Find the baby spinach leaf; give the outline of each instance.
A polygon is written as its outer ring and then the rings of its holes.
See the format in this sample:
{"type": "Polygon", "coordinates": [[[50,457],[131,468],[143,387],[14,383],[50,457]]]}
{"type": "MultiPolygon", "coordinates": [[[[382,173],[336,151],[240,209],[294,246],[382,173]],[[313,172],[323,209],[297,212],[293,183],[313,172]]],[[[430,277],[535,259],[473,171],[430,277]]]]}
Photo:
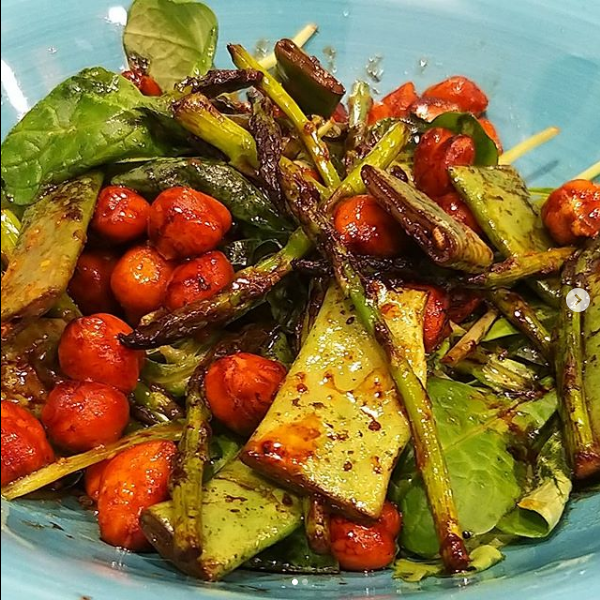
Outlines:
{"type": "Polygon", "coordinates": [[[179,149],[167,141],[163,125],[149,112],[150,108],[159,109],[158,100],[144,97],[134,85],[119,75],[101,68],[85,69],[61,83],[45,98],[36,104],[12,130],[2,144],[2,160],[1,171],[4,193],[16,205],[30,205],[43,188],[80,175],[99,165],[128,158],[161,156],[177,153],[179,149]]]}
{"type": "Polygon", "coordinates": [[[125,50],[132,68],[143,66],[164,90],[170,90],[178,82],[188,76],[200,76],[205,74],[212,65],[217,41],[217,20],[211,9],[203,3],[192,0],[135,0],[130,8],[123,38],[125,50]]]}
{"type": "Polygon", "coordinates": [[[533,489],[520,499],[516,508],[502,518],[498,525],[499,529],[505,533],[530,538],[539,538],[548,536],[557,525],[562,515],[569,497],[572,487],[563,441],[560,432],[555,432],[547,441],[542,448],[535,467],[535,475],[533,489]]]}
{"type": "MultiPolygon", "coordinates": [[[[537,429],[540,413],[536,410],[522,410],[532,401],[513,401],[492,395],[484,395],[468,385],[445,379],[431,378],[427,386],[431,399],[441,441],[446,459],[458,512],[461,528],[473,535],[480,535],[493,529],[502,517],[512,509],[522,494],[522,468],[508,449],[512,440],[513,418],[520,416],[519,429],[531,429],[526,422],[529,413],[537,429]]],[[[390,496],[401,508],[404,518],[401,540],[403,547],[416,554],[430,558],[437,554],[439,547],[424,488],[413,461],[404,461],[393,477],[390,496]]]]}

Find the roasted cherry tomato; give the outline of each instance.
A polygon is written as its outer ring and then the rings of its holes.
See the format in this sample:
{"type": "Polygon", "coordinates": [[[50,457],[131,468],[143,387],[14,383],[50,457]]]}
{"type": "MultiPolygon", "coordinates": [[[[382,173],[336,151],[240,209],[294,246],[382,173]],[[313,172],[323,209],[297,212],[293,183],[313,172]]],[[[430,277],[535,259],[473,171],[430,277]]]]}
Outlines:
{"type": "Polygon", "coordinates": [[[503,153],[503,147],[496,129],[492,122],[488,119],[484,117],[480,117],[478,120],[485,132],[494,142],[497,148],[499,153],[503,153]]]}
{"type": "Polygon", "coordinates": [[[574,180],[566,183],[552,192],[542,207],[541,216],[545,225],[556,242],[562,245],[575,244],[579,239],[597,237],[600,233],[600,185],[586,180],[574,180]]]}
{"type": "Polygon", "coordinates": [[[156,198],[151,207],[148,231],[150,239],[162,256],[168,259],[193,257],[213,249],[218,245],[231,226],[232,222],[230,213],[224,205],[212,197],[189,188],[175,187],[164,191],[156,198]]]}
{"type": "Polygon", "coordinates": [[[130,249],[124,254],[115,267],[111,279],[111,287],[114,295],[124,309],[131,322],[137,323],[141,317],[159,308],[164,302],[168,285],[174,270],[174,263],[163,258],[156,249],[146,245],[141,245],[130,249]]]}
{"type": "Polygon", "coordinates": [[[213,415],[232,430],[242,435],[247,435],[253,432],[266,414],[286,374],[286,369],[281,363],[248,353],[239,353],[224,357],[216,361],[210,366],[205,379],[205,393],[213,415]]]}
{"type": "Polygon", "coordinates": [[[26,409],[11,401],[1,401],[1,485],[4,486],[13,481],[37,470],[54,460],[54,453],[49,443],[41,423],[26,409]]]}
{"type": "Polygon", "coordinates": [[[131,189],[120,186],[107,186],[100,192],[91,225],[93,229],[103,238],[115,244],[126,243],[137,239],[144,235],[147,229],[150,204],[141,196],[131,189]]]}
{"type": "Polygon", "coordinates": [[[105,470],[111,459],[106,459],[89,467],[85,470],[84,481],[86,495],[95,502],[97,502],[100,491],[105,470]]]}
{"type": "Polygon", "coordinates": [[[114,387],[94,382],[67,381],[57,385],[50,393],[41,414],[41,419],[53,443],[67,451],[74,453],[87,451],[97,446],[112,443],[119,439],[129,420],[129,403],[126,396],[114,387]]]}
{"type": "Polygon", "coordinates": [[[448,293],[444,290],[436,286],[423,284],[411,284],[410,287],[427,292],[428,296],[425,307],[424,318],[424,344],[426,352],[430,352],[436,349],[443,339],[450,333],[449,324],[449,318],[448,314],[450,305],[450,301],[448,293]]]}
{"type": "Polygon", "coordinates": [[[439,197],[434,198],[435,202],[447,213],[479,234],[483,233],[471,210],[457,192],[451,191],[439,197]]]}
{"type": "Polygon", "coordinates": [[[69,285],[69,293],[83,314],[87,315],[99,312],[117,312],[118,304],[112,292],[110,282],[112,273],[118,260],[117,256],[111,252],[98,250],[89,250],[82,253],[79,258],[69,285]]]}
{"type": "Polygon", "coordinates": [[[391,117],[405,117],[409,112],[409,108],[418,98],[413,82],[407,82],[385,96],[381,102],[375,102],[370,109],[367,121],[370,125],[384,118],[391,117]]]}
{"type": "Polygon", "coordinates": [[[454,190],[448,172],[449,166],[468,165],[473,164],[475,156],[475,147],[471,138],[464,135],[455,135],[443,128],[432,128],[425,132],[421,138],[415,151],[413,173],[416,186],[422,191],[432,197],[438,197],[454,190]]]}
{"type": "Polygon", "coordinates": [[[150,441],[132,447],[120,453],[108,463],[104,471],[98,496],[98,515],[101,537],[106,543],[136,551],[148,549],[150,545],[141,529],[139,521],[143,510],[157,503],[167,500],[169,495],[168,488],[176,451],[175,443],[168,441],[150,441]]]}
{"type": "Polygon", "coordinates": [[[473,290],[463,289],[452,289],[450,293],[450,305],[448,313],[449,319],[455,323],[459,324],[473,314],[483,301],[481,293],[473,290]]]}
{"type": "Polygon", "coordinates": [[[460,112],[460,108],[456,103],[436,98],[418,98],[409,106],[409,112],[423,121],[430,123],[437,117],[442,114],[448,112],[460,112]]]}
{"type": "Polygon", "coordinates": [[[162,95],[162,90],[156,81],[151,77],[132,70],[122,72],[122,76],[131,81],[145,96],[158,96],[162,95]]]}
{"type": "Polygon", "coordinates": [[[384,568],[392,562],[396,554],[396,544],[395,540],[400,531],[402,519],[400,513],[390,502],[386,502],[380,519],[374,524],[369,526],[358,524],[339,515],[332,516],[330,526],[332,555],[339,561],[341,569],[352,571],[366,571],[384,568]]]}
{"type": "Polygon", "coordinates": [[[382,208],[371,195],[359,195],[340,202],[334,213],[334,225],[342,240],[353,253],[380,257],[384,258],[397,256],[403,249],[406,243],[406,237],[400,225],[382,208]]]}
{"type": "Polygon", "coordinates": [[[374,101],[369,111],[367,118],[367,124],[372,125],[381,120],[392,116],[391,108],[387,105],[382,102],[374,101]]]}
{"type": "Polygon", "coordinates": [[[348,123],[348,113],[346,107],[341,101],[336,107],[331,117],[335,122],[340,123],[348,123]]]}
{"type": "Polygon", "coordinates": [[[176,268],[166,291],[165,306],[171,311],[197,300],[203,300],[209,298],[228,285],[233,280],[234,272],[232,265],[224,254],[218,251],[212,251],[204,254],[183,264],[176,268]]]}
{"type": "Polygon", "coordinates": [[[484,92],[471,80],[463,76],[452,76],[442,81],[427,88],[422,95],[423,98],[434,98],[452,102],[458,105],[460,110],[470,112],[478,116],[485,111],[488,105],[488,99],[484,92]]]}
{"type": "Polygon", "coordinates": [[[94,381],[112,386],[126,393],[130,393],[137,384],[143,353],[127,348],[119,342],[118,335],[131,333],[132,328],[120,319],[110,314],[99,313],[94,315],[78,318],[67,325],[60,341],[58,352],[61,369],[69,378],[85,381],[94,381]]]}

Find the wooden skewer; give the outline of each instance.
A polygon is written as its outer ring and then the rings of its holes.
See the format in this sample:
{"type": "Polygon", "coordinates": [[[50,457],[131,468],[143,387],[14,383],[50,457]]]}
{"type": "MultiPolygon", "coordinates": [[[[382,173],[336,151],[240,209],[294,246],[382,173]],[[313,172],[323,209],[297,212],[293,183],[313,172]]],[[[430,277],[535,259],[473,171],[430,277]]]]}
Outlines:
{"type": "MultiPolygon", "coordinates": [[[[296,34],[292,39],[296,45],[302,48],[318,30],[318,26],[314,23],[309,23],[296,33],[296,34]]],[[[259,61],[262,67],[268,70],[272,68],[276,65],[276,58],[274,52],[272,52],[259,61]]]]}
{"type": "Polygon", "coordinates": [[[552,126],[542,131],[519,143],[509,150],[500,155],[498,163],[506,165],[511,164],[516,160],[535,148],[551,140],[560,133],[560,128],[552,126]]]}
{"type": "Polygon", "coordinates": [[[600,176],[600,160],[572,178],[574,179],[584,179],[590,181],[600,176]]]}

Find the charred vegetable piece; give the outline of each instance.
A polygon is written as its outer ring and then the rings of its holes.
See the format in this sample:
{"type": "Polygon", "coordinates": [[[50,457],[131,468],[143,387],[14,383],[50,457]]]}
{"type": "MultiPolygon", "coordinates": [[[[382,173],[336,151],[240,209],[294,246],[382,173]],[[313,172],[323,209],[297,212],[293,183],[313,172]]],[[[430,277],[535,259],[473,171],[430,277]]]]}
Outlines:
{"type": "Polygon", "coordinates": [[[408,441],[409,433],[407,423],[398,408],[398,399],[391,379],[377,348],[359,322],[356,312],[344,301],[341,290],[333,285],[328,291],[321,309],[307,339],[265,418],[243,450],[242,460],[265,475],[303,490],[321,495],[328,503],[355,517],[377,518],[382,508],[392,467],[399,453],[408,441]]]}
{"type": "Polygon", "coordinates": [[[493,254],[490,248],[468,227],[446,214],[435,202],[412,186],[386,173],[382,170],[366,166],[361,172],[368,190],[386,210],[392,214],[401,224],[404,230],[413,238],[435,263],[441,266],[464,270],[470,272],[481,272],[493,263],[493,254]]]}
{"type": "Polygon", "coordinates": [[[169,158],[153,160],[113,177],[112,184],[123,185],[134,189],[143,194],[154,196],[167,189],[180,186],[189,187],[214,197],[228,208],[236,221],[255,227],[264,232],[279,237],[288,233],[292,225],[279,214],[266,196],[236,170],[222,162],[201,158],[169,158]]]}
{"type": "Polygon", "coordinates": [[[248,132],[232,120],[219,112],[206,97],[199,93],[195,93],[184,97],[174,105],[173,110],[174,118],[187,130],[216,147],[228,157],[230,164],[242,172],[252,175],[258,166],[258,162],[255,141],[248,132]]]}
{"type": "Polygon", "coordinates": [[[172,422],[140,430],[126,436],[114,443],[98,447],[83,453],[60,459],[2,488],[2,497],[9,500],[15,499],[40,489],[64,477],[114,456],[124,450],[141,443],[157,440],[177,440],[181,436],[182,428],[182,422],[172,422]]]}
{"type": "Polygon", "coordinates": [[[238,68],[259,70],[264,74],[259,87],[286,115],[291,120],[327,187],[334,188],[340,184],[340,177],[330,159],[329,151],[324,143],[318,138],[316,125],[309,120],[298,105],[285,90],[281,84],[277,81],[240,45],[229,44],[228,49],[234,63],[238,68]]]}
{"type": "Polygon", "coordinates": [[[425,483],[438,537],[441,556],[448,571],[455,572],[468,568],[469,558],[459,526],[445,461],[440,445],[427,392],[402,351],[402,342],[387,325],[379,309],[374,303],[374,291],[366,286],[354,267],[352,259],[327,220],[318,210],[316,191],[288,164],[282,161],[281,168],[283,185],[290,207],[307,233],[312,237],[322,253],[331,261],[336,279],[344,294],[356,307],[357,315],[373,341],[378,344],[387,359],[385,363],[396,390],[402,398],[401,406],[407,414],[420,472],[425,483]]]}
{"type": "Polygon", "coordinates": [[[237,460],[228,465],[204,486],[202,510],[202,554],[199,559],[186,560],[176,555],[174,549],[173,510],[171,502],[162,503],[143,512],[141,522],[143,531],[162,557],[169,560],[184,572],[207,581],[217,581],[266,548],[286,537],[301,525],[302,515],[300,499],[276,487],[237,460]]]}
{"type": "Polygon", "coordinates": [[[470,354],[484,338],[498,317],[498,313],[493,309],[489,310],[479,319],[475,323],[455,345],[442,358],[443,363],[451,366],[456,365],[470,354]]]}
{"type": "Polygon", "coordinates": [[[277,70],[286,91],[293,97],[304,112],[310,115],[317,114],[329,119],[346,91],[336,78],[325,70],[316,58],[307,54],[290,39],[281,39],[275,46],[275,54],[277,61],[277,70]]]}
{"type": "MultiPolygon", "coordinates": [[[[562,278],[561,307],[557,329],[558,333],[556,355],[557,386],[559,394],[559,411],[563,425],[563,430],[571,467],[576,479],[585,479],[600,472],[600,438],[596,437],[592,428],[592,417],[597,424],[598,398],[598,390],[590,389],[590,374],[588,370],[588,385],[584,386],[584,344],[589,343],[589,338],[584,340],[582,323],[585,313],[571,310],[566,301],[566,296],[572,289],[589,287],[588,280],[590,274],[597,289],[597,275],[600,240],[595,240],[577,256],[570,259],[565,268],[562,278]],[[590,390],[592,394],[589,399],[586,395],[590,390]]],[[[592,359],[592,383],[594,377],[593,370],[594,354],[585,358],[592,359]]],[[[586,333],[598,335],[597,331],[587,329],[586,333]]],[[[592,320],[598,316],[593,313],[592,320]]]]}
{"type": "Polygon", "coordinates": [[[543,252],[520,255],[509,258],[502,262],[493,264],[486,272],[468,277],[464,281],[465,285],[488,288],[510,287],[530,277],[537,276],[543,276],[560,271],[566,261],[573,253],[575,249],[571,247],[563,247],[561,248],[552,248],[543,252]]]}
{"type": "MultiPolygon", "coordinates": [[[[466,166],[456,166],[449,169],[450,176],[454,185],[475,216],[479,224],[492,243],[505,258],[547,251],[552,246],[552,242],[545,230],[540,219],[529,202],[529,195],[524,182],[514,168],[509,166],[486,167],[466,166]]],[[[547,301],[555,305],[558,303],[558,281],[551,278],[532,283],[536,291],[547,301]]]]}
{"type": "Polygon", "coordinates": [[[156,386],[151,387],[140,381],[132,393],[132,415],[141,422],[149,425],[153,425],[181,419],[185,416],[181,407],[160,388],[156,386]]]}
{"type": "Polygon", "coordinates": [[[13,321],[38,317],[51,308],[66,290],[85,242],[87,229],[102,181],[102,174],[94,172],[71,181],[63,183],[28,210],[24,217],[22,231],[14,251],[12,259],[2,281],[2,300],[1,319],[3,324],[13,321]]]}
{"type": "Polygon", "coordinates": [[[337,561],[329,554],[317,554],[310,548],[307,537],[303,529],[299,528],[286,538],[252,558],[244,564],[244,568],[252,570],[279,573],[334,574],[339,573],[340,569],[337,561]]]}
{"type": "Polygon", "coordinates": [[[346,158],[346,164],[352,165],[358,148],[364,143],[367,133],[368,120],[369,111],[373,103],[370,91],[369,85],[363,81],[357,81],[353,87],[348,102],[348,133],[345,144],[346,158]]]}
{"type": "Polygon", "coordinates": [[[498,309],[502,312],[509,322],[524,334],[542,354],[547,361],[551,363],[553,358],[553,346],[550,334],[537,316],[535,312],[527,302],[517,293],[503,288],[488,292],[488,297],[498,309]]]}
{"type": "Polygon", "coordinates": [[[330,514],[325,502],[320,496],[312,496],[303,498],[305,532],[309,547],[313,552],[319,555],[325,555],[330,554],[331,550],[330,527],[330,514]]]}
{"type": "Polygon", "coordinates": [[[212,69],[201,77],[192,77],[185,79],[176,86],[182,92],[186,92],[190,89],[192,93],[200,92],[209,98],[213,98],[222,94],[232,93],[253,86],[262,79],[262,73],[251,69],[212,69]]]}

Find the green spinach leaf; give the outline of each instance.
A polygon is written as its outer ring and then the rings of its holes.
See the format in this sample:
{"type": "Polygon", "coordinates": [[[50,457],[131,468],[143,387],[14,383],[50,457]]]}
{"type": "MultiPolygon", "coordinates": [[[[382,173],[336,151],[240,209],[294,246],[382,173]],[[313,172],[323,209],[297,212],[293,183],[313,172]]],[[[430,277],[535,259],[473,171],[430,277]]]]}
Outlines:
{"type": "Polygon", "coordinates": [[[145,98],[134,85],[121,76],[101,68],[93,68],[85,70],[61,83],[45,98],[36,104],[12,130],[2,144],[2,160],[1,171],[4,194],[16,205],[30,205],[43,188],[83,174],[93,168],[110,162],[136,157],[144,158],[174,154],[181,150],[169,141],[163,126],[150,110],[158,111],[162,106],[157,99],[145,98]]]}
{"type": "Polygon", "coordinates": [[[216,17],[210,8],[204,4],[193,0],[135,0],[130,8],[123,38],[125,50],[132,68],[139,67],[142,63],[150,76],[154,78],[164,90],[170,90],[178,82],[188,76],[201,76],[211,68],[216,47],[218,30],[216,17]]]}

